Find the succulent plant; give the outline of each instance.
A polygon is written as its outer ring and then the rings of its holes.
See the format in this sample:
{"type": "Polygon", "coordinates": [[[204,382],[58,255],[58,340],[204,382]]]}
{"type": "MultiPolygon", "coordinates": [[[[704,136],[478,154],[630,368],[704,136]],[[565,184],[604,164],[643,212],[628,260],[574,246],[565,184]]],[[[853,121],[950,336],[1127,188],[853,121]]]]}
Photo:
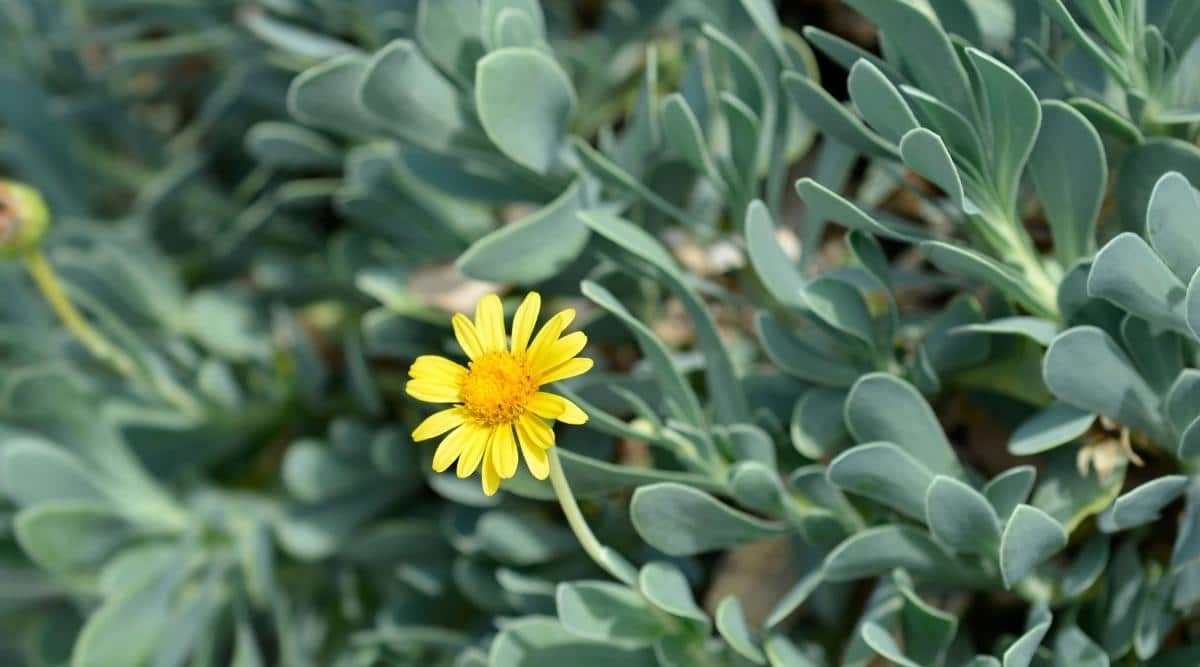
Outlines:
{"type": "Polygon", "coordinates": [[[2,8],[0,72],[0,430],[0,663],[82,667],[312,665],[779,667],[898,665],[912,667],[1200,664],[1200,578],[1200,306],[1200,12],[1192,0],[853,0],[795,5],[754,0],[356,0],[150,1],[59,4],[16,0],[2,8]],[[538,311],[556,314],[533,336],[538,311]]]}

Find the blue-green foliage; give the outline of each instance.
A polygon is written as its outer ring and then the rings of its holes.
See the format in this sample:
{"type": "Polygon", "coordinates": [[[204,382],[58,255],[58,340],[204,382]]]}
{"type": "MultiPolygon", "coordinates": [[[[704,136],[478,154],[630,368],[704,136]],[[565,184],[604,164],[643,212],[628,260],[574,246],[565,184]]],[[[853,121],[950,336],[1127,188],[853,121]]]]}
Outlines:
{"type": "Polygon", "coordinates": [[[134,365],[116,373],[59,321],[18,260],[0,266],[0,663],[102,667],[238,665],[639,666],[908,666],[1193,665],[1200,662],[1194,617],[1200,595],[1200,271],[1200,10],[1194,0],[846,0],[879,37],[872,49],[763,0],[354,0],[169,1],[56,3],[16,0],[0,7],[0,174],[35,186],[55,217],[42,246],[73,303],[134,365]],[[598,369],[560,388],[590,415],[587,426],[559,430],[562,465],[588,522],[622,564],[616,581],[587,556],[559,511],[551,485],[522,472],[490,498],[474,482],[431,472],[432,447],[408,437],[427,409],[402,394],[407,366],[421,354],[453,354],[449,314],[496,290],[511,310],[527,288],[578,309],[598,369]]]}

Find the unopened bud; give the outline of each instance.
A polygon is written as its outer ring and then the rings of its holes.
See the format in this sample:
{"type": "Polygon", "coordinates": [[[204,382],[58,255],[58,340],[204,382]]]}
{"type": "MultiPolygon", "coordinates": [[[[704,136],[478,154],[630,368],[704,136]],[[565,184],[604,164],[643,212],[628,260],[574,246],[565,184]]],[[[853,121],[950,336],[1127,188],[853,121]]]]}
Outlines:
{"type": "Polygon", "coordinates": [[[49,212],[40,194],[32,188],[22,183],[0,179],[0,257],[9,258],[21,256],[39,244],[49,224],[49,212]]]}

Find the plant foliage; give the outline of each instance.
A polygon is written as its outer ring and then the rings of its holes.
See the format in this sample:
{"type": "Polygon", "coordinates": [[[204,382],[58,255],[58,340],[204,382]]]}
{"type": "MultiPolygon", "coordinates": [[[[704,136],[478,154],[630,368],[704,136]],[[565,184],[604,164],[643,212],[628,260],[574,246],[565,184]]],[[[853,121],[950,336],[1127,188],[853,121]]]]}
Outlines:
{"type": "Polygon", "coordinates": [[[772,667],[1200,665],[1200,239],[1200,5],[1193,0],[845,0],[815,12],[765,0],[139,0],[62,3],[14,0],[0,6],[0,441],[0,664],[79,667],[321,665],[772,667]],[[532,289],[557,310],[574,307],[596,369],[554,387],[587,414],[587,425],[558,428],[553,457],[571,488],[522,469],[487,496],[476,480],[432,472],[434,445],[413,442],[412,431],[433,410],[403,392],[409,367],[419,356],[458,356],[450,316],[497,292],[509,316],[532,289]]]}

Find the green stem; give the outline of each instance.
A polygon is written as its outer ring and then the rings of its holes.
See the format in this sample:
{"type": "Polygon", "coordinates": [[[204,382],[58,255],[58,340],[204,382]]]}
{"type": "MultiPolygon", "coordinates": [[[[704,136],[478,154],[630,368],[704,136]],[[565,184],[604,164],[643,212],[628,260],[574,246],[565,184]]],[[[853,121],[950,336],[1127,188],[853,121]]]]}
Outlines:
{"type": "Polygon", "coordinates": [[[138,375],[137,367],[129,357],[120,351],[90,325],[68,298],[53,268],[40,248],[35,248],[25,255],[24,260],[27,268],[35,283],[53,310],[67,327],[93,356],[102,361],[109,364],[119,373],[132,378],[138,375]]]}
{"type": "Polygon", "coordinates": [[[582,514],[563,471],[556,447],[552,447],[547,451],[549,463],[551,484],[568,523],[577,540],[594,562],[616,579],[630,585],[634,585],[636,580],[635,572],[631,565],[623,560],[617,553],[600,543],[588,525],[582,514]]]}
{"type": "Polygon", "coordinates": [[[993,257],[1019,267],[1030,285],[1035,291],[1040,305],[1044,312],[1038,314],[1051,319],[1060,319],[1057,301],[1058,284],[1048,273],[1021,221],[1015,214],[984,213],[977,217],[968,217],[975,232],[993,257]]]}
{"type": "Polygon", "coordinates": [[[197,415],[203,413],[203,408],[189,395],[178,388],[155,380],[141,369],[131,358],[89,324],[67,295],[54,269],[40,248],[34,248],[24,255],[24,262],[30,275],[45,299],[63,323],[92,356],[111,367],[121,375],[155,389],[169,402],[188,414],[197,415]]]}

